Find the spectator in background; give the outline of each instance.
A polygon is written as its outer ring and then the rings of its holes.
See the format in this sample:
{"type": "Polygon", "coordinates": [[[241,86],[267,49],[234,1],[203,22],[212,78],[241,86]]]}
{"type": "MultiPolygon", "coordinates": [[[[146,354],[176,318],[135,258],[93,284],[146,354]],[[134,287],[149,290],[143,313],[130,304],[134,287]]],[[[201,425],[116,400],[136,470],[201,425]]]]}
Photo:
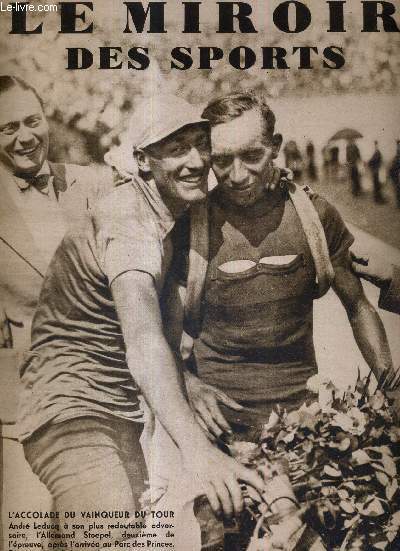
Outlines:
{"type": "Polygon", "coordinates": [[[380,176],[380,171],[383,162],[382,155],[378,147],[378,143],[375,139],[374,145],[375,149],[373,154],[370,160],[368,161],[368,165],[371,172],[373,182],[374,198],[374,202],[381,204],[386,202],[382,194],[380,176]]]}
{"type": "Polygon", "coordinates": [[[396,154],[391,163],[389,170],[389,176],[392,181],[396,195],[397,207],[400,208],[400,139],[397,142],[397,149],[396,154]]]}
{"type": "Polygon", "coordinates": [[[339,147],[337,146],[332,146],[330,149],[330,162],[332,169],[332,170],[338,167],[339,165],[339,147]]]}
{"type": "Polygon", "coordinates": [[[0,313],[0,347],[29,346],[31,320],[37,301],[44,274],[50,260],[68,225],[73,223],[79,213],[85,211],[112,187],[111,170],[65,164],[56,164],[48,161],[49,137],[49,128],[43,108],[43,102],[32,86],[17,77],[2,75],[0,79],[0,253],[2,260],[2,269],[0,273],[0,290],[1,294],[0,313]]]}
{"type": "Polygon", "coordinates": [[[316,180],[317,178],[317,170],[315,160],[315,150],[314,145],[312,141],[307,142],[306,151],[306,166],[307,176],[308,180],[312,182],[316,180]]]}
{"type": "Polygon", "coordinates": [[[378,304],[380,308],[395,313],[400,314],[400,267],[393,265],[392,263],[381,258],[374,258],[364,254],[362,255],[358,252],[351,251],[352,261],[352,268],[354,272],[362,278],[379,287],[381,291],[378,304]]]}
{"type": "MultiPolygon", "coordinates": [[[[0,421],[2,425],[2,445],[4,457],[11,457],[20,488],[32,489],[39,495],[42,490],[34,484],[34,478],[27,466],[25,471],[22,447],[17,441],[15,423],[18,392],[18,372],[19,354],[29,347],[31,323],[44,276],[53,253],[69,224],[73,224],[80,212],[84,211],[108,191],[112,184],[111,173],[102,169],[65,164],[55,164],[48,161],[49,131],[42,100],[32,86],[17,77],[0,74],[0,256],[1,260],[0,283],[0,421]]],[[[28,491],[24,496],[24,503],[16,503],[17,498],[12,493],[5,490],[6,501],[2,505],[9,510],[29,506],[28,491]]],[[[42,502],[36,494],[35,499],[36,506],[42,502]]],[[[5,483],[13,483],[13,475],[5,483]]]]}
{"type": "Polygon", "coordinates": [[[294,181],[298,183],[302,181],[303,168],[304,166],[303,159],[300,151],[295,141],[291,140],[286,143],[283,151],[285,159],[285,166],[292,171],[293,175],[294,181]]]}
{"type": "Polygon", "coordinates": [[[322,165],[323,177],[325,181],[329,183],[330,179],[329,169],[330,163],[330,153],[328,145],[324,145],[321,151],[322,157],[322,165]]]}
{"type": "Polygon", "coordinates": [[[350,140],[347,145],[346,150],[346,160],[349,168],[349,172],[351,184],[351,190],[354,197],[359,196],[361,192],[361,184],[359,168],[359,163],[361,160],[361,155],[359,149],[354,140],[350,140]]]}

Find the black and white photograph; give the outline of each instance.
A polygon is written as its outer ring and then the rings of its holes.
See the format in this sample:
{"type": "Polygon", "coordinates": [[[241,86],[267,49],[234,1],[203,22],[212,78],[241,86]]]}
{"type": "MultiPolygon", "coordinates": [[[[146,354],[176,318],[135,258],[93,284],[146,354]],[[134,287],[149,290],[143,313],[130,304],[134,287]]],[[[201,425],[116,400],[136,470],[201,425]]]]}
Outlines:
{"type": "Polygon", "coordinates": [[[397,551],[400,543],[400,2],[356,0],[289,0],[124,2],[119,0],[68,1],[0,1],[0,551],[99,549],[168,549],[180,551],[397,551]]]}

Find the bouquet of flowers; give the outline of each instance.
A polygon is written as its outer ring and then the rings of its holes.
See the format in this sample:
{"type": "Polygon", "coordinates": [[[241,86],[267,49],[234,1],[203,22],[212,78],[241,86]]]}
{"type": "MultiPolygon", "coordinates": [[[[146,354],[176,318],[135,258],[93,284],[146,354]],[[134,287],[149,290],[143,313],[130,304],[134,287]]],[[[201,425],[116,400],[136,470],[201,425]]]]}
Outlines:
{"type": "Polygon", "coordinates": [[[358,376],[355,387],[340,392],[329,380],[316,376],[308,381],[308,388],[316,393],[316,400],[303,405],[299,410],[288,413],[279,409],[273,412],[263,430],[259,444],[237,443],[232,445],[232,454],[261,473],[266,483],[264,495],[260,496],[250,487],[246,487],[246,509],[253,522],[248,523],[251,539],[248,551],[266,551],[272,549],[296,550],[300,549],[359,550],[400,550],[400,428],[396,423],[388,401],[380,384],[374,392],[369,391],[370,376],[363,379],[358,376]]]}

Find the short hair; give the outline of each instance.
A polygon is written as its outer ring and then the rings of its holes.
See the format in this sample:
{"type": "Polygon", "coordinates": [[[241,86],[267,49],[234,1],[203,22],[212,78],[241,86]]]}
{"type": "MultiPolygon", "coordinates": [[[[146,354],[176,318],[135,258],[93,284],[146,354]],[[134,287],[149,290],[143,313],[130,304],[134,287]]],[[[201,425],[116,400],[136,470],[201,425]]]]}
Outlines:
{"type": "Polygon", "coordinates": [[[233,93],[219,97],[208,104],[202,113],[202,117],[209,120],[211,126],[215,126],[232,120],[253,109],[258,109],[264,121],[264,138],[271,139],[274,133],[276,120],[275,115],[267,103],[265,97],[252,92],[242,92],[240,93],[233,93]]]}
{"type": "Polygon", "coordinates": [[[21,78],[16,76],[6,75],[0,75],[0,95],[5,92],[12,89],[17,87],[24,91],[29,91],[33,93],[39,102],[43,110],[44,108],[44,104],[42,99],[34,87],[25,81],[21,78]]]}

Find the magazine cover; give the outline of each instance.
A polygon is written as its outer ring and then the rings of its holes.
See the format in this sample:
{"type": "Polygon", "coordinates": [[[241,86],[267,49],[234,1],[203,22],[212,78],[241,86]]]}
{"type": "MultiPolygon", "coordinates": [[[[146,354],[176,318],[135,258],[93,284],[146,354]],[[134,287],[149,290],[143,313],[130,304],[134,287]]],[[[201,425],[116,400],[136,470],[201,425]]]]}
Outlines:
{"type": "Polygon", "coordinates": [[[0,2],[0,407],[1,550],[170,549],[177,551],[392,550],[400,549],[400,389],[400,6],[398,1],[292,0],[122,2],[118,0],[0,2]]]}

